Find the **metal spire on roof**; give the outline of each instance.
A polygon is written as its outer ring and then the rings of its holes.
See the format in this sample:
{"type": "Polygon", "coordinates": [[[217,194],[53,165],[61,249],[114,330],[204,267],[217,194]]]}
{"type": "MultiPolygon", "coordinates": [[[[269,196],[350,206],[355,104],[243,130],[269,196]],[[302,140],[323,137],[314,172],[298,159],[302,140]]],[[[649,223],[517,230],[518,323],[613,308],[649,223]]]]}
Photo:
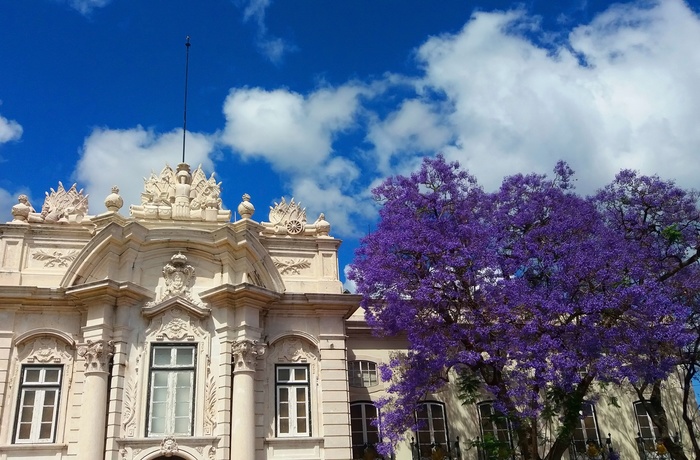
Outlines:
{"type": "Polygon", "coordinates": [[[183,121],[183,144],[182,159],[182,163],[185,163],[185,144],[186,140],[187,118],[187,104],[188,82],[189,53],[190,43],[190,36],[187,36],[185,45],[186,47],[186,57],[185,80],[184,102],[183,121]]]}

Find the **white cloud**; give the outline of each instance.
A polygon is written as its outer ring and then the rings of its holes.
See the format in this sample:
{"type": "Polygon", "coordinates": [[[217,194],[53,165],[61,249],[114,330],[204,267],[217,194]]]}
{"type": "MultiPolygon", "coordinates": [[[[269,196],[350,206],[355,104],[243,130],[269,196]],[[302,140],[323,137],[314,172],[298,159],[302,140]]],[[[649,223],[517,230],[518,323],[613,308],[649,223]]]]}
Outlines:
{"type": "MultiPolygon", "coordinates": [[[[176,129],[162,135],[139,126],[131,129],[119,130],[97,128],[86,138],[74,176],[90,196],[90,214],[97,214],[105,212],[103,201],[110,192],[113,185],[117,185],[125,204],[120,213],[128,216],[129,204],[139,204],[144,185],[143,178],[148,177],[152,171],[158,175],[166,163],[174,167],[182,160],[182,129],[176,129]]],[[[186,161],[194,168],[201,164],[205,170],[211,171],[213,165],[209,156],[214,147],[214,142],[209,136],[188,131],[187,140],[186,161]]]]}
{"type": "Polygon", "coordinates": [[[0,188],[0,212],[2,213],[0,216],[0,222],[10,222],[13,218],[10,211],[13,205],[17,203],[16,197],[17,196],[2,188],[0,188]]]}
{"type": "Polygon", "coordinates": [[[367,91],[363,88],[350,84],[341,87],[320,89],[307,96],[283,89],[269,91],[258,88],[233,89],[224,103],[224,113],[226,117],[226,126],[222,135],[222,141],[244,157],[263,157],[277,170],[288,171],[303,171],[323,163],[333,153],[332,143],[335,135],[354,126],[359,106],[359,96],[367,91]]]}
{"type": "Polygon", "coordinates": [[[417,58],[425,73],[416,86],[419,94],[441,94],[445,99],[438,102],[425,96],[419,101],[407,101],[385,120],[374,124],[367,139],[374,143],[379,163],[385,165],[433,150],[441,150],[467,167],[488,187],[496,187],[504,175],[518,172],[549,171],[559,158],[567,159],[577,171],[580,191],[589,191],[609,181],[620,168],[627,167],[676,179],[686,186],[696,186],[695,170],[686,166],[695,163],[695,154],[700,148],[700,132],[697,128],[696,115],[700,107],[700,57],[694,48],[700,40],[700,20],[681,0],[668,0],[651,4],[644,2],[613,6],[590,23],[573,30],[566,41],[554,49],[543,49],[528,38],[530,33],[539,33],[536,22],[521,10],[502,13],[476,13],[459,33],[430,38],[417,50],[417,58]]]}
{"type": "Polygon", "coordinates": [[[99,8],[107,6],[112,0],[70,0],[69,4],[83,15],[87,15],[91,13],[95,8],[99,8]]]}
{"type": "Polygon", "coordinates": [[[353,294],[357,292],[357,287],[355,282],[348,277],[351,268],[349,264],[343,267],[343,270],[345,281],[343,284],[344,289],[353,294]]]}
{"type": "Polygon", "coordinates": [[[244,22],[253,21],[256,27],[257,45],[260,50],[272,63],[276,64],[280,63],[285,53],[296,50],[296,47],[281,38],[270,35],[265,22],[266,10],[271,4],[271,0],[244,0],[240,2],[244,7],[244,22]]]}
{"type": "Polygon", "coordinates": [[[0,118],[0,144],[12,141],[18,140],[22,137],[23,130],[22,126],[17,122],[13,120],[9,120],[1,115],[0,118]]]}

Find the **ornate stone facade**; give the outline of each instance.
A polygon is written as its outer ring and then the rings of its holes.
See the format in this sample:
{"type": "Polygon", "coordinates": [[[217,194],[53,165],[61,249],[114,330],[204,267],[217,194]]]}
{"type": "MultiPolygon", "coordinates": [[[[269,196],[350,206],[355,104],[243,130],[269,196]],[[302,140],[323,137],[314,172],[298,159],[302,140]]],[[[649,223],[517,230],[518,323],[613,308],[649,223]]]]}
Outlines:
{"type": "MultiPolygon", "coordinates": [[[[331,236],[331,226],[323,212],[310,224],[305,208],[293,199],[283,199],[270,208],[268,222],[254,222],[255,205],[244,191],[235,222],[221,201],[221,184],[198,168],[182,164],[146,178],[140,204],[131,205],[129,217],[119,215],[123,202],[116,186],[104,201],[107,210],[90,216],[87,197],[76,187],[51,189],[38,213],[24,194],[7,214],[13,221],[0,225],[0,459],[59,460],[236,460],[343,460],[362,458],[376,439],[371,438],[374,403],[386,395],[386,387],[378,378],[377,369],[406,344],[401,339],[372,337],[358,309],[359,297],[343,292],[337,256],[340,241],[331,236]],[[44,413],[46,420],[30,418],[44,413]]],[[[461,404],[454,392],[427,395],[435,410],[448,408],[440,419],[450,455],[475,456],[476,451],[466,451],[469,441],[483,435],[477,407],[461,404]],[[457,436],[462,448],[454,449],[457,436]]],[[[601,433],[613,432],[613,440],[627,459],[636,455],[634,440],[637,430],[630,395],[621,394],[617,403],[628,411],[600,404],[597,422],[601,433]]],[[[418,456],[408,440],[396,449],[395,460],[414,460],[418,456]]]]}

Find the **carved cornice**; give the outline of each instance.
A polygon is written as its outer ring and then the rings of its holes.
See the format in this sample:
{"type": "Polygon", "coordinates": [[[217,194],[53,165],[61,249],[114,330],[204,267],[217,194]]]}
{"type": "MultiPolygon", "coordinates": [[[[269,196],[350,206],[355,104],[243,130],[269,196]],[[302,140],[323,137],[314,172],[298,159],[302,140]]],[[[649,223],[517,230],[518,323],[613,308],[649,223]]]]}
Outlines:
{"type": "Polygon", "coordinates": [[[114,351],[114,346],[112,341],[100,340],[95,341],[87,340],[87,342],[79,346],[77,354],[85,359],[86,373],[91,372],[108,372],[107,366],[114,351]]]}
{"type": "Polygon", "coordinates": [[[246,372],[255,372],[256,360],[262,358],[266,351],[267,345],[257,341],[247,340],[241,340],[234,343],[232,349],[234,369],[233,373],[246,372]]]}

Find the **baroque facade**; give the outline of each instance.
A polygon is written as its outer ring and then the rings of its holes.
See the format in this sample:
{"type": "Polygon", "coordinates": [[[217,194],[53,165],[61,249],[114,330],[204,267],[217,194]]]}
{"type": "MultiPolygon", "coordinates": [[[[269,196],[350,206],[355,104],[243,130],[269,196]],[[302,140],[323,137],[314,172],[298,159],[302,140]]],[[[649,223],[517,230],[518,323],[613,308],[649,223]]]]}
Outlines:
{"type": "MultiPolygon", "coordinates": [[[[378,366],[404,346],[400,339],[373,338],[358,311],[359,296],[345,293],[339,278],[337,254],[340,241],[330,236],[330,225],[322,214],[311,224],[299,202],[283,200],[270,208],[267,221],[253,221],[255,209],[248,195],[244,195],[235,220],[221,204],[219,182],[182,163],[175,170],[168,167],[146,179],[140,203],[129,207],[129,218],[119,213],[124,203],[116,186],[105,201],[106,212],[89,215],[87,196],[75,187],[51,189],[38,212],[23,194],[11,211],[13,220],[0,226],[0,459],[156,460],[166,458],[192,460],[267,459],[377,459],[373,446],[380,439],[375,403],[386,389],[378,377],[378,366]]],[[[424,422],[422,430],[410,434],[394,455],[397,460],[424,458],[493,458],[479,446],[485,439],[512,444],[509,424],[496,414],[487,398],[475,405],[463,405],[452,391],[430,396],[415,416],[424,422]]],[[[643,445],[650,456],[658,456],[652,423],[631,395],[622,394],[616,408],[600,402],[586,407],[569,456],[587,458],[593,444],[604,450],[608,437],[625,458],[637,458],[643,445]]]]}

